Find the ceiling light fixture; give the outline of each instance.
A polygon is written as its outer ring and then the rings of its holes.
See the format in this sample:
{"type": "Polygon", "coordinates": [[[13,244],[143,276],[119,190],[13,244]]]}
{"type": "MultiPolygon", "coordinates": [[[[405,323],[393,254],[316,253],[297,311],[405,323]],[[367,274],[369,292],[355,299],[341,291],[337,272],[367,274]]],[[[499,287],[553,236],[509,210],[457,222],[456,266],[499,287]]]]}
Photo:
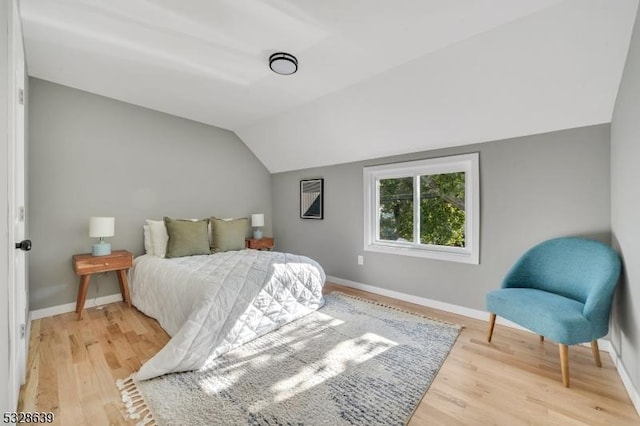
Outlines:
{"type": "Polygon", "coordinates": [[[296,58],[292,55],[287,53],[282,52],[278,52],[271,55],[269,59],[269,65],[272,71],[278,74],[285,75],[290,75],[296,72],[298,68],[298,62],[296,58]]]}

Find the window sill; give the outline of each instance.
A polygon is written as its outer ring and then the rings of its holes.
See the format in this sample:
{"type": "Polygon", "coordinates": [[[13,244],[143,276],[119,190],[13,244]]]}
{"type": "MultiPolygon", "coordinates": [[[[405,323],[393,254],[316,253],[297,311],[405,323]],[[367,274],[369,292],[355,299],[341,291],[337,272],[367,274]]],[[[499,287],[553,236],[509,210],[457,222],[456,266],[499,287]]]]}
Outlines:
{"type": "Polygon", "coordinates": [[[366,244],[364,248],[365,251],[405,256],[424,258],[470,264],[479,265],[479,256],[467,250],[461,249],[449,249],[445,248],[441,249],[416,248],[412,247],[404,247],[381,244],[366,244]]]}

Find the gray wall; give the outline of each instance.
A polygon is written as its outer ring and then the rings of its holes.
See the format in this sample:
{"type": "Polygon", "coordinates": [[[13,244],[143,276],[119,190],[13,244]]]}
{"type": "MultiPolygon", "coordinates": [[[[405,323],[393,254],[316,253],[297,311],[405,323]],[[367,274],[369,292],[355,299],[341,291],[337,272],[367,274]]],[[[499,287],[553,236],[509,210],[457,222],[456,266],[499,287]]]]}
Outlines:
{"type": "Polygon", "coordinates": [[[617,292],[613,313],[611,340],[637,392],[640,393],[640,334],[638,330],[640,323],[640,227],[639,223],[640,199],[640,179],[638,162],[640,153],[640,13],[636,19],[629,52],[614,111],[611,128],[611,184],[612,236],[613,242],[623,257],[623,277],[617,292]]]}
{"type": "Polygon", "coordinates": [[[9,324],[8,285],[7,279],[8,275],[8,219],[7,215],[8,195],[7,189],[8,185],[8,97],[8,40],[9,14],[9,2],[3,0],[0,4],[0,154],[0,268],[0,315],[0,362],[0,382],[6,385],[0,385],[0,412],[13,411],[18,407],[11,407],[9,390],[7,384],[9,380],[9,324]]]}
{"type": "MultiPolygon", "coordinates": [[[[114,216],[116,220],[115,237],[109,239],[114,249],[127,249],[138,255],[143,252],[142,226],[146,218],[161,219],[164,215],[181,218],[244,217],[257,212],[265,213],[265,233],[270,234],[271,205],[270,174],[245,145],[231,132],[41,80],[30,79],[29,154],[29,223],[33,249],[30,255],[30,309],[34,310],[76,301],[78,281],[72,269],[71,255],[88,252],[95,241],[88,236],[89,216],[114,216]]],[[[119,293],[114,273],[93,278],[88,298],[119,293]]]]}
{"type": "Polygon", "coordinates": [[[317,259],[329,275],[483,311],[485,291],[498,287],[506,271],[523,251],[538,242],[555,236],[580,235],[596,238],[604,242],[610,242],[609,124],[539,135],[340,165],[274,174],[272,180],[274,215],[274,231],[280,250],[302,253],[317,259]],[[363,166],[480,151],[481,238],[480,265],[473,265],[363,251],[363,166]],[[303,220],[298,217],[299,179],[323,177],[325,181],[325,220],[303,220]],[[364,266],[357,266],[357,255],[364,255],[364,266]]]}

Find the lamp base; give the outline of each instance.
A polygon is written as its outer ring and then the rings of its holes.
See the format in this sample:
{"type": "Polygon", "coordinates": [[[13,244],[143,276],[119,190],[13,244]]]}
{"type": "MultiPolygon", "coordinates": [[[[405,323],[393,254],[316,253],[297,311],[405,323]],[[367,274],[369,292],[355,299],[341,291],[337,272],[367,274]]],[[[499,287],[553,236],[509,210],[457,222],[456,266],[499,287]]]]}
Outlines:
{"type": "Polygon", "coordinates": [[[257,240],[262,239],[263,237],[263,231],[259,229],[255,229],[253,232],[253,238],[257,240]]]}
{"type": "Polygon", "coordinates": [[[111,245],[110,243],[100,242],[102,243],[94,244],[92,247],[92,255],[95,256],[103,256],[111,254],[111,245]]]}

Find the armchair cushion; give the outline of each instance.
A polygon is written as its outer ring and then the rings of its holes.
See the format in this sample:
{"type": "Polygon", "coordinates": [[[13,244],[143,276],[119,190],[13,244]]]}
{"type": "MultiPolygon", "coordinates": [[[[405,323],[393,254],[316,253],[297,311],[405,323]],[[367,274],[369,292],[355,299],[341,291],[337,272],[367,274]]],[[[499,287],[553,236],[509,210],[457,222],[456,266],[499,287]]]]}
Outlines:
{"type": "Polygon", "coordinates": [[[591,323],[583,316],[584,304],[575,300],[541,290],[525,288],[506,288],[488,292],[486,298],[487,309],[497,315],[508,319],[536,333],[559,343],[570,344],[576,344],[593,340],[591,323]]]}

